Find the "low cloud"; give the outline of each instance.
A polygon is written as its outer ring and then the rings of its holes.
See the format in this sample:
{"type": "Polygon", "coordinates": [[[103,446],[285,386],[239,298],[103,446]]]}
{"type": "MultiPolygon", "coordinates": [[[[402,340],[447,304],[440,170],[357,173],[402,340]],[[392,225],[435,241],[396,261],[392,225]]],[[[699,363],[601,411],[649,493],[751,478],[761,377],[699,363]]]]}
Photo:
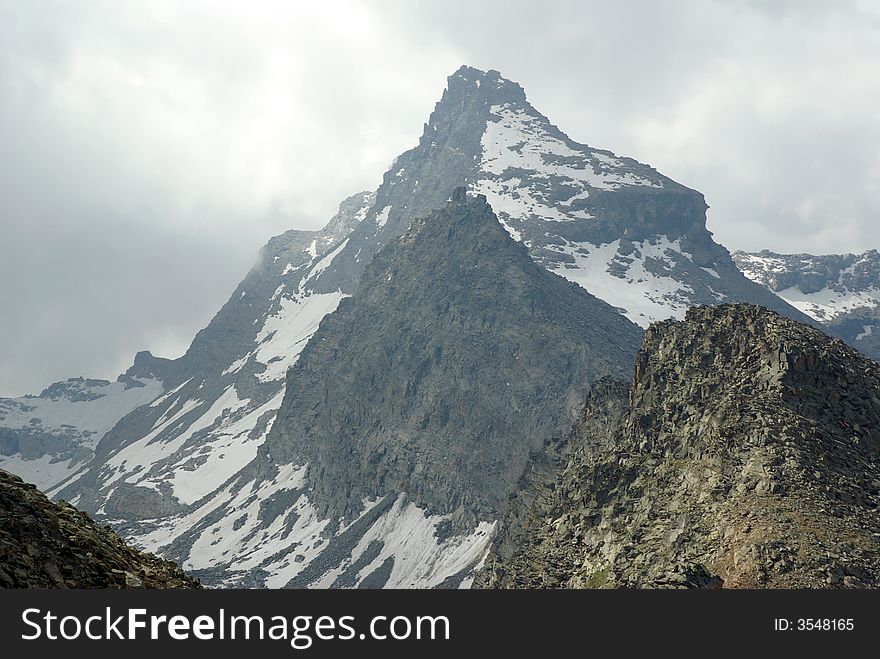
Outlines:
{"type": "Polygon", "coordinates": [[[332,215],[339,200],[357,190],[375,188],[392,157],[415,144],[448,74],[464,63],[497,70],[522,84],[533,103],[575,139],[639,159],[707,196],[710,228],[728,248],[818,252],[859,251],[880,246],[874,222],[880,208],[879,104],[880,16],[872,3],[748,2],[374,2],[291,3],[287,2],[26,2],[0,0],[0,301],[0,396],[36,392],[52,381],[78,375],[114,378],[141,348],[166,356],[178,355],[228,296],[268,237],[290,228],[318,228],[332,215]]]}

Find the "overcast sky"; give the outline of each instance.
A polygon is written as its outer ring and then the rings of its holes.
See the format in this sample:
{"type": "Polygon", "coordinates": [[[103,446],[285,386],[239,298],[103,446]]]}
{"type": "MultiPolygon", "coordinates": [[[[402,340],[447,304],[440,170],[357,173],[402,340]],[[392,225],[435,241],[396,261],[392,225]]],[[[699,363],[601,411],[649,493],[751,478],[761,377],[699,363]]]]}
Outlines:
{"type": "Polygon", "coordinates": [[[448,76],[462,64],[497,70],[523,85],[532,103],[575,140],[638,159],[707,196],[710,228],[726,247],[826,253],[880,248],[880,3],[835,1],[622,2],[482,1],[394,2],[126,1],[0,1],[0,396],[37,393],[50,382],[76,375],[114,379],[142,348],[161,356],[177,357],[230,294],[268,238],[289,228],[318,228],[330,218],[343,196],[377,186],[394,156],[415,144],[448,76]]]}

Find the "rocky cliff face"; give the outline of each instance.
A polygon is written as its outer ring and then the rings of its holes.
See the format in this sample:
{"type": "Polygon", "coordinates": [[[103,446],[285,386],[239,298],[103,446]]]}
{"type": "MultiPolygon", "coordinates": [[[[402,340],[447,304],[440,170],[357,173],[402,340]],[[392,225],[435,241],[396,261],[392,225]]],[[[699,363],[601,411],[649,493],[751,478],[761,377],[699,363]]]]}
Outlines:
{"type": "Polygon", "coordinates": [[[758,253],[735,252],[734,261],[746,276],[768,288],[791,305],[796,307],[870,357],[880,361],[880,253],[873,249],[862,254],[829,255],[817,256],[806,254],[778,254],[765,250],[758,253]]]}
{"type": "Polygon", "coordinates": [[[173,563],[131,548],[107,527],[100,527],[87,516],[66,502],[52,503],[34,486],[0,469],[0,588],[199,588],[199,582],[188,576],[173,563]]]}
{"type": "Polygon", "coordinates": [[[493,587],[874,587],[880,583],[880,366],[839,341],[756,306],[726,306],[690,309],[684,322],[660,322],[648,330],[628,395],[608,384],[592,394],[571,452],[549,484],[533,486],[529,497],[511,510],[478,583],[493,587]]]}
{"type": "Polygon", "coordinates": [[[602,376],[629,374],[642,331],[604,302],[535,264],[522,244],[510,238],[482,196],[468,198],[460,187],[446,208],[414,221],[406,233],[379,252],[366,269],[354,294],[329,315],[288,374],[286,395],[265,449],[272,463],[308,465],[309,495],[323,517],[351,519],[361,513],[364,501],[402,493],[431,514],[450,515],[451,528],[466,529],[483,520],[494,521],[520,476],[530,451],[551,437],[565,435],[580,408],[587,383],[602,376]]]}

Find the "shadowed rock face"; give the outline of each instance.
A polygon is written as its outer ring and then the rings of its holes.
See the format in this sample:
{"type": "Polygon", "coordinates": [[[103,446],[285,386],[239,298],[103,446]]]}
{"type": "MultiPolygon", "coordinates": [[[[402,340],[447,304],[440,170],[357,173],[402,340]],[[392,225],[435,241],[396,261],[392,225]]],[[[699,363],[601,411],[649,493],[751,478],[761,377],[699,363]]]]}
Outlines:
{"type": "Polygon", "coordinates": [[[419,505],[439,514],[452,513],[454,523],[464,526],[496,516],[521,475],[530,451],[550,437],[565,435],[581,405],[587,383],[606,375],[630,374],[642,331],[605,303],[532,262],[525,247],[509,237],[482,196],[468,198],[460,187],[446,208],[414,222],[408,231],[380,252],[366,269],[355,294],[324,320],[295,367],[288,372],[286,396],[266,446],[273,463],[309,464],[308,481],[321,514],[333,517],[357,514],[364,499],[405,491],[419,505]]]}
{"type": "Polygon", "coordinates": [[[199,582],[188,576],[173,563],[129,547],[107,527],[100,527],[87,516],[66,502],[53,503],[33,486],[0,469],[0,588],[199,588],[199,582]]]}
{"type": "Polygon", "coordinates": [[[880,581],[880,366],[839,341],[767,310],[747,305],[692,308],[683,322],[661,322],[648,329],[629,393],[608,385],[591,397],[570,455],[560,460],[556,477],[532,482],[531,493],[510,511],[478,584],[487,587],[877,587],[880,581]]]}

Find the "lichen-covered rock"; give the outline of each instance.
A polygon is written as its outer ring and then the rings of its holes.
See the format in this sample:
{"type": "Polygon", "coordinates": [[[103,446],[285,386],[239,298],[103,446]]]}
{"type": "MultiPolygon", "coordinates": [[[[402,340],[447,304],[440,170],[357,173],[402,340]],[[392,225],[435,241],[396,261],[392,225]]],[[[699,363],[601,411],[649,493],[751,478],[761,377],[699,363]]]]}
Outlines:
{"type": "Polygon", "coordinates": [[[880,577],[880,366],[840,341],[762,308],[746,305],[692,308],[683,322],[667,321],[649,327],[628,396],[607,386],[591,397],[569,456],[550,483],[532,493],[528,505],[512,506],[478,583],[482,587],[759,587],[764,588],[877,587],[880,577]]]}
{"type": "Polygon", "coordinates": [[[54,504],[35,487],[0,469],[0,588],[199,588],[199,582],[188,576],[174,563],[129,547],[108,527],[100,527],[85,514],[63,500],[54,504]]]}

